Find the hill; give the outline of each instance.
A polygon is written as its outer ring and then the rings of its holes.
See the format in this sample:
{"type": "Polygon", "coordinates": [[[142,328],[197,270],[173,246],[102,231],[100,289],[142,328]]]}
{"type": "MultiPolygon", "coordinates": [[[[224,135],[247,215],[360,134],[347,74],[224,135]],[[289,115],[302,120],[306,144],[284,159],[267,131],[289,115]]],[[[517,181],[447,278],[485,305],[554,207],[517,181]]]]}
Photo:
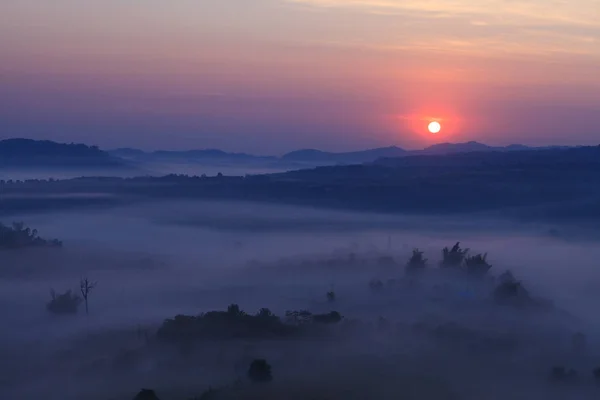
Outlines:
{"type": "Polygon", "coordinates": [[[111,155],[95,146],[89,146],[82,144],[66,144],[49,141],[40,141],[29,139],[18,139],[9,139],[0,141],[0,167],[84,167],[125,167],[126,165],[122,160],[111,155]]]}
{"type": "Polygon", "coordinates": [[[169,162],[222,163],[267,163],[273,166],[289,166],[291,170],[317,166],[342,165],[347,165],[368,163],[385,158],[394,158],[421,155],[440,155],[471,152],[511,152],[544,149],[515,144],[503,147],[499,146],[491,146],[481,143],[472,141],[464,143],[444,143],[436,144],[420,150],[406,150],[399,147],[393,146],[350,152],[329,152],[316,149],[305,149],[297,150],[287,153],[280,157],[272,156],[260,156],[244,153],[231,153],[216,149],[199,149],[179,151],[172,151],[162,150],[150,152],[129,148],[109,150],[109,153],[115,156],[142,162],[164,161],[169,162]]]}
{"type": "MultiPolygon", "coordinates": [[[[367,164],[327,166],[289,172],[265,175],[200,177],[173,174],[161,177],[84,179],[55,182],[28,182],[2,186],[4,213],[55,207],[48,199],[24,199],[22,193],[50,193],[58,199],[57,194],[90,193],[109,193],[111,199],[139,199],[145,197],[156,199],[178,198],[216,200],[240,200],[305,205],[317,207],[396,213],[438,214],[442,213],[507,212],[521,220],[534,218],[571,220],[583,224],[597,224],[600,218],[600,187],[594,183],[600,181],[600,146],[559,149],[459,153],[443,155],[422,155],[383,159],[367,164]]],[[[60,206],[64,206],[65,200],[60,198],[60,206]]]]}

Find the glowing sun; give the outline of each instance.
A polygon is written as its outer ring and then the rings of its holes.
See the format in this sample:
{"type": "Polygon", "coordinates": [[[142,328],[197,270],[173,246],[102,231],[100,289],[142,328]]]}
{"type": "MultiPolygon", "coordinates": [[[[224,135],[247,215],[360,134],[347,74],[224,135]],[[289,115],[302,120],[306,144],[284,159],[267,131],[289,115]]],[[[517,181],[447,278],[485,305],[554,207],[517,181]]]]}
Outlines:
{"type": "Polygon", "coordinates": [[[440,122],[434,121],[430,123],[429,122],[428,128],[429,132],[434,134],[440,132],[441,128],[440,122]]]}

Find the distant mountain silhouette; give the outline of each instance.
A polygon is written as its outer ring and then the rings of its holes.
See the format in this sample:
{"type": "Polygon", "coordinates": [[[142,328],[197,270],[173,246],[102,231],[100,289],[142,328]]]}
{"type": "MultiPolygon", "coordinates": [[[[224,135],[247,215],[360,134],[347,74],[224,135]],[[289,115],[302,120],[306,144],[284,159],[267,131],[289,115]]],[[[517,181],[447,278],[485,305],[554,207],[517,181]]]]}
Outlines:
{"type": "Polygon", "coordinates": [[[150,152],[129,148],[109,150],[110,154],[120,157],[140,161],[180,161],[216,163],[221,162],[235,163],[260,162],[268,162],[272,165],[277,164],[293,165],[297,167],[358,164],[374,162],[378,159],[404,157],[416,155],[438,155],[473,152],[507,152],[557,148],[567,148],[558,146],[550,147],[530,147],[519,144],[514,144],[507,146],[491,146],[473,141],[463,143],[442,143],[433,145],[421,150],[407,150],[394,146],[349,152],[329,152],[316,149],[303,149],[290,152],[280,157],[272,156],[257,156],[245,153],[231,153],[216,149],[206,149],[175,151],[162,150],[150,152]]]}
{"type": "Polygon", "coordinates": [[[379,148],[360,151],[339,153],[329,152],[312,149],[306,149],[294,151],[283,155],[280,159],[287,161],[321,163],[327,162],[347,164],[352,164],[370,162],[383,157],[400,157],[406,155],[407,151],[398,147],[392,146],[390,147],[379,148]]]}
{"type": "Polygon", "coordinates": [[[530,147],[518,144],[515,144],[507,146],[500,146],[496,147],[473,141],[462,143],[441,143],[430,146],[424,149],[410,152],[411,155],[428,154],[426,155],[447,154],[469,152],[503,151],[520,151],[533,149],[530,147]]]}
{"type": "Polygon", "coordinates": [[[162,150],[147,152],[138,149],[128,148],[120,148],[107,151],[112,155],[129,159],[134,159],[140,161],[195,161],[199,162],[204,161],[243,161],[266,160],[277,160],[277,157],[269,157],[257,156],[244,153],[231,153],[216,149],[199,149],[176,151],[162,150]]]}
{"type": "Polygon", "coordinates": [[[81,144],[64,144],[51,141],[40,141],[29,139],[9,139],[0,141],[0,167],[112,167],[123,167],[127,165],[118,158],[114,157],[95,146],[89,146],[81,144]]]}
{"type": "Polygon", "coordinates": [[[137,149],[133,148],[117,148],[119,149],[115,149],[108,151],[108,152],[114,156],[125,158],[127,158],[140,157],[146,155],[147,153],[142,150],[137,149]]]}
{"type": "Polygon", "coordinates": [[[485,167],[510,168],[525,165],[530,166],[549,166],[564,165],[570,167],[583,164],[588,168],[600,168],[600,146],[560,147],[531,148],[521,148],[517,151],[511,151],[506,148],[495,149],[491,147],[481,151],[457,151],[446,153],[434,154],[423,152],[400,158],[382,158],[375,161],[374,165],[398,168],[399,167],[456,167],[464,168],[485,167]]]}

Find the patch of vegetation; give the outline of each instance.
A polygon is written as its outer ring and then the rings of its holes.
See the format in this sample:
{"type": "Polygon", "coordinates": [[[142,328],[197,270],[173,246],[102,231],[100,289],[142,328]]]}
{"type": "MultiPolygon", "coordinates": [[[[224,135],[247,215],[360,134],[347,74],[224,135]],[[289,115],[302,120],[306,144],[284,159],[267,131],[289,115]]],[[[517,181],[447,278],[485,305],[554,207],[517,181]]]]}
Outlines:
{"type": "Polygon", "coordinates": [[[58,240],[46,240],[38,236],[38,231],[25,226],[23,222],[13,222],[12,226],[7,226],[1,223],[0,224],[0,249],[16,249],[28,247],[62,247],[62,242],[58,240]]]}
{"type": "Polygon", "coordinates": [[[486,275],[492,266],[487,261],[487,253],[483,254],[478,254],[474,256],[466,256],[464,261],[468,274],[478,277],[482,277],[486,275]]]}
{"type": "Polygon", "coordinates": [[[461,268],[466,257],[470,249],[461,249],[460,242],[457,242],[450,250],[447,246],[442,250],[442,254],[443,258],[441,264],[442,267],[447,268],[461,268]]]}
{"type": "Polygon", "coordinates": [[[254,315],[248,314],[241,310],[237,304],[231,304],[226,311],[213,311],[194,316],[178,315],[174,318],[165,320],[157,332],[157,336],[160,340],[172,342],[182,342],[203,339],[274,338],[282,338],[311,333],[311,328],[336,323],[342,321],[342,317],[336,310],[326,314],[313,314],[307,311],[290,311],[286,313],[287,321],[283,321],[269,310],[264,308],[254,315]]]}
{"type": "Polygon", "coordinates": [[[531,297],[520,281],[518,281],[510,271],[507,271],[498,278],[499,282],[493,293],[494,300],[500,304],[522,306],[532,303],[531,297]]]}
{"type": "Polygon", "coordinates": [[[255,359],[251,364],[248,371],[247,375],[249,379],[253,382],[270,382],[272,379],[272,369],[265,359],[255,359]]]}
{"type": "Polygon", "coordinates": [[[408,273],[412,273],[416,272],[421,271],[427,266],[427,260],[424,256],[424,252],[419,250],[418,248],[414,248],[412,254],[412,255],[408,262],[406,266],[406,270],[408,273]]]}
{"type": "Polygon", "coordinates": [[[46,307],[48,311],[54,314],[76,314],[80,305],[83,301],[80,296],[74,294],[71,290],[67,290],[65,293],[57,295],[55,291],[52,288],[51,293],[51,300],[47,303],[46,307]]]}
{"type": "Polygon", "coordinates": [[[219,393],[219,390],[212,388],[214,387],[209,387],[207,390],[202,393],[199,397],[195,397],[189,400],[212,400],[216,399],[219,393]]]}
{"type": "Polygon", "coordinates": [[[154,390],[148,389],[141,389],[141,391],[132,399],[135,400],[160,400],[155,393],[154,390]]]}
{"type": "Polygon", "coordinates": [[[329,324],[333,324],[341,322],[343,318],[339,312],[335,311],[331,311],[330,313],[324,314],[316,314],[312,315],[312,320],[314,323],[329,324]]]}

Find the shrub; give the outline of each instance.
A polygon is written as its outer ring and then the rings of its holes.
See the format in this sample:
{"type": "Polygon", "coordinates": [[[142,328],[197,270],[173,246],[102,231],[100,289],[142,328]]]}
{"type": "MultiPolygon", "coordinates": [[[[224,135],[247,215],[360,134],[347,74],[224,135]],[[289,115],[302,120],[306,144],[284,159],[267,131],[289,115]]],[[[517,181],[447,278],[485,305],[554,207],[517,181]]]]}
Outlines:
{"type": "Polygon", "coordinates": [[[406,271],[410,273],[420,271],[425,268],[427,264],[427,259],[423,258],[424,252],[420,251],[419,249],[415,248],[412,253],[412,255],[408,262],[406,266],[406,271]]]}
{"type": "Polygon", "coordinates": [[[154,390],[146,389],[141,389],[141,391],[135,396],[133,400],[160,400],[155,393],[154,390]]]}
{"type": "Polygon", "coordinates": [[[67,290],[65,293],[57,295],[53,289],[51,291],[51,300],[48,302],[46,307],[49,312],[56,314],[77,314],[79,305],[82,303],[82,299],[77,295],[73,294],[71,290],[67,290]]]}
{"type": "Polygon", "coordinates": [[[527,290],[522,286],[521,282],[517,281],[510,271],[508,271],[499,276],[499,283],[495,289],[493,294],[494,298],[498,303],[505,304],[509,304],[521,306],[525,305],[531,302],[531,298],[527,290]]]}
{"type": "Polygon", "coordinates": [[[457,242],[450,250],[447,246],[442,250],[442,254],[443,258],[441,264],[442,267],[451,268],[459,268],[462,266],[463,262],[469,251],[469,249],[460,249],[460,242],[457,242]]]}
{"type": "Polygon", "coordinates": [[[465,263],[468,273],[474,276],[478,277],[482,277],[487,274],[487,272],[491,269],[492,265],[487,262],[487,254],[478,254],[474,256],[465,256],[465,263]]]}
{"type": "Polygon", "coordinates": [[[251,381],[256,382],[268,382],[272,380],[272,376],[271,367],[266,360],[262,359],[255,359],[250,365],[248,372],[248,377],[251,381]]]}
{"type": "Polygon", "coordinates": [[[300,311],[293,310],[295,311],[287,311],[286,314],[286,319],[287,317],[289,323],[296,325],[301,325],[306,324],[312,322],[312,315],[313,314],[308,311],[304,310],[298,310],[300,311]]]}
{"type": "Polygon", "coordinates": [[[324,314],[316,314],[312,316],[312,321],[316,323],[331,324],[337,323],[341,321],[342,317],[340,313],[336,311],[331,311],[330,313],[324,314]]]}

